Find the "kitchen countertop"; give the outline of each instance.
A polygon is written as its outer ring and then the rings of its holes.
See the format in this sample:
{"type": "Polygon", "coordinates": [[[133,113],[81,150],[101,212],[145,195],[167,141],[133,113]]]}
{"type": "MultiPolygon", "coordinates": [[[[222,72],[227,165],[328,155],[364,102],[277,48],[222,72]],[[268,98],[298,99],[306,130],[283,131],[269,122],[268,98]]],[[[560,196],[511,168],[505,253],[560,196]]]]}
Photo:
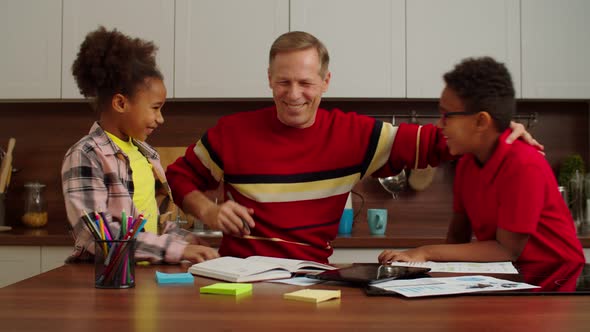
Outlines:
{"type": "MultiPolygon", "coordinates": [[[[390,222],[387,227],[385,236],[370,236],[367,223],[363,221],[354,223],[352,235],[339,235],[332,243],[333,248],[409,248],[424,245],[444,243],[446,237],[447,225],[442,223],[424,222],[403,223],[402,221],[390,222]]],[[[66,226],[50,222],[45,228],[33,229],[18,226],[9,231],[0,232],[0,246],[5,245],[59,246],[73,245],[73,241],[67,230],[66,226]]],[[[583,247],[590,248],[590,229],[585,229],[578,234],[583,247]]],[[[219,246],[221,237],[203,237],[211,246],[219,246]]]]}

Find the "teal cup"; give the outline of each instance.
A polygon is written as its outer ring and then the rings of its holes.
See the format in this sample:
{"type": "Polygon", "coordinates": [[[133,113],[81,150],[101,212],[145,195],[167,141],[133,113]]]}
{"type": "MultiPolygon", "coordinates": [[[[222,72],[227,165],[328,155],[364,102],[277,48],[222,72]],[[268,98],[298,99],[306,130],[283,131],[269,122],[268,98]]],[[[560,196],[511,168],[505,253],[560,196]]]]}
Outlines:
{"type": "Polygon", "coordinates": [[[338,231],[339,234],[351,234],[352,232],[353,218],[353,209],[348,208],[344,209],[344,210],[340,220],[338,231]]]}
{"type": "Polygon", "coordinates": [[[371,235],[384,235],[386,230],[387,222],[387,213],[388,213],[387,209],[368,209],[367,213],[367,217],[369,229],[371,235]]]}

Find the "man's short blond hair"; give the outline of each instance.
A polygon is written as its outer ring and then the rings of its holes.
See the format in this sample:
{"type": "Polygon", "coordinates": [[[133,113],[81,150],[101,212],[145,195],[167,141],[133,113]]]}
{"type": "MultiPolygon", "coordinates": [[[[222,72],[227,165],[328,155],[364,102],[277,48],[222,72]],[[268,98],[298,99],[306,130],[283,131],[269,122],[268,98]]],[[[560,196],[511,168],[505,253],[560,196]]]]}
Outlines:
{"type": "Polygon", "coordinates": [[[277,54],[283,52],[287,52],[299,50],[305,50],[311,48],[316,48],[320,61],[320,77],[325,78],[328,71],[329,63],[329,54],[324,44],[314,36],[306,32],[298,31],[293,31],[280,35],[274,42],[271,47],[269,57],[269,69],[272,64],[277,54]]]}

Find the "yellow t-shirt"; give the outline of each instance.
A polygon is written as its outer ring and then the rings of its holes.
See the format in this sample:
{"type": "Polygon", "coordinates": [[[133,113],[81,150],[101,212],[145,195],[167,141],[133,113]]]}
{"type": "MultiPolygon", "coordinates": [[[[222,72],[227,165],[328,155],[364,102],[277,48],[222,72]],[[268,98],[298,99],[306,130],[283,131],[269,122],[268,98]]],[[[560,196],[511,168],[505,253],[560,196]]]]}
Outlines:
{"type": "Polygon", "coordinates": [[[158,217],[157,204],[155,194],[155,180],[152,169],[152,165],[147,159],[132,142],[131,137],[128,141],[124,141],[113,135],[107,132],[107,134],[120,149],[128,156],[132,173],[132,178],[134,185],[134,193],[132,198],[135,205],[148,221],[145,226],[145,230],[157,234],[157,221],[158,217]]]}

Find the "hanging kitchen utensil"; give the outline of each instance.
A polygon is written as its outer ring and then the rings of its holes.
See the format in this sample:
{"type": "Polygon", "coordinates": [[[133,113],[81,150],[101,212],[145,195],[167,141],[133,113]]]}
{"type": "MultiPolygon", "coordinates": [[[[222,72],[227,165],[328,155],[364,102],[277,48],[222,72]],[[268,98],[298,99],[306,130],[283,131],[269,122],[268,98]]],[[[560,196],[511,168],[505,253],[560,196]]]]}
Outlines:
{"type": "Polygon", "coordinates": [[[436,168],[432,167],[428,164],[426,168],[420,169],[418,168],[420,141],[420,135],[422,126],[419,126],[417,132],[416,145],[416,149],[415,164],[413,169],[412,169],[408,178],[408,183],[413,190],[417,191],[421,191],[427,188],[433,181],[436,170],[436,168]]]}
{"type": "MultiPolygon", "coordinates": [[[[407,185],[407,179],[406,174],[404,170],[396,175],[383,178],[377,178],[382,187],[387,191],[392,194],[393,198],[396,199],[398,198],[398,194],[402,192],[406,189],[407,185]]],[[[392,117],[392,125],[395,125],[395,114],[392,117]]]]}

